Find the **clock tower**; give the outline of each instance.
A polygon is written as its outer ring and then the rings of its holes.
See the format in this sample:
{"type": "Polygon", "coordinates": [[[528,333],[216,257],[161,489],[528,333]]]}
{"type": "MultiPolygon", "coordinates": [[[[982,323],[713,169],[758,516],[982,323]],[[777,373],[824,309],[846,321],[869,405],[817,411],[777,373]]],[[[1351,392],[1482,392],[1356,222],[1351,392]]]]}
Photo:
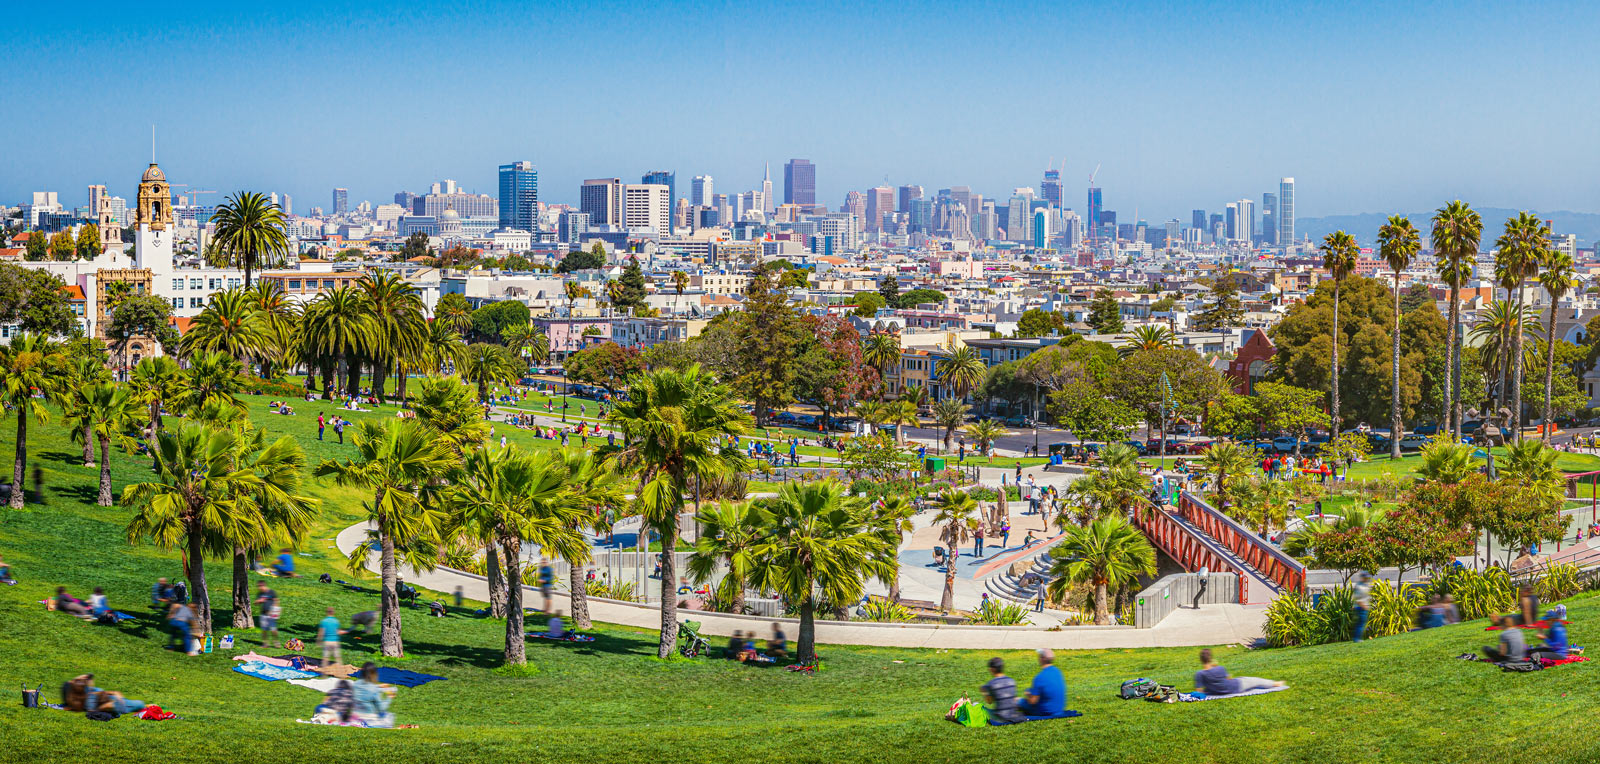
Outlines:
{"type": "Polygon", "coordinates": [[[171,190],[162,170],[152,161],[142,177],[139,186],[134,224],[135,232],[135,268],[149,269],[156,278],[174,271],[174,230],[171,205],[171,190]]]}

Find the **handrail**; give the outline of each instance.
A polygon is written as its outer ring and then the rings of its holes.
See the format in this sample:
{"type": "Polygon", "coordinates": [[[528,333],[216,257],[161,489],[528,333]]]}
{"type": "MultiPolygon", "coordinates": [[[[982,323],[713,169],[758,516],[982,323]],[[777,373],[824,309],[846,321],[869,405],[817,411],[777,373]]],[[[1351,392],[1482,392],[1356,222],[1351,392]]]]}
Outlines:
{"type": "Polygon", "coordinates": [[[1227,515],[1212,507],[1196,494],[1185,492],[1180,495],[1178,510],[1180,515],[1257,570],[1267,580],[1282,589],[1305,593],[1306,571],[1305,566],[1271,545],[1227,515]]]}
{"type": "Polygon", "coordinates": [[[1237,581],[1238,602],[1245,604],[1250,602],[1248,584],[1250,577],[1243,568],[1218,550],[1217,543],[1181,522],[1169,511],[1160,509],[1135,514],[1135,524],[1159,547],[1188,571],[1193,571],[1203,568],[1216,572],[1235,573],[1237,581]]]}

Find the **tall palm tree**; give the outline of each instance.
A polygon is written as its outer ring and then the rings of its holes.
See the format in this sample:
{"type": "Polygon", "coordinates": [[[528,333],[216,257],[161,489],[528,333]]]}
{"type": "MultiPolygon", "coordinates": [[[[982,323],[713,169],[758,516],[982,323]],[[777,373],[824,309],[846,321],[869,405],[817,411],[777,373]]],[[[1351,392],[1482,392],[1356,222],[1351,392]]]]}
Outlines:
{"type": "MultiPolygon", "coordinates": [[[[900,337],[893,332],[871,332],[866,340],[863,350],[863,360],[880,372],[880,377],[885,381],[889,376],[889,368],[899,365],[901,354],[900,337]]],[[[880,401],[884,399],[887,391],[887,384],[880,386],[880,401]]]]}
{"type": "Polygon", "coordinates": [[[246,290],[256,314],[263,324],[263,343],[255,350],[261,365],[261,375],[263,379],[272,379],[278,369],[289,367],[295,362],[300,341],[300,332],[304,311],[300,301],[288,297],[281,280],[259,281],[246,290]]]}
{"type": "Polygon", "coordinates": [[[988,455],[992,445],[997,439],[1005,434],[1004,428],[992,420],[985,419],[966,426],[966,435],[974,440],[975,445],[980,452],[988,455]]]}
{"type": "Polygon", "coordinates": [[[462,340],[461,335],[442,320],[436,319],[428,325],[428,333],[417,359],[421,366],[434,374],[444,373],[447,364],[453,372],[458,366],[468,347],[462,340]]]}
{"type": "Polygon", "coordinates": [[[970,407],[966,404],[957,399],[944,399],[935,403],[932,410],[932,420],[943,429],[942,445],[944,451],[949,451],[953,448],[952,444],[955,431],[963,424],[970,407]]]}
{"type": "MultiPolygon", "coordinates": [[[[572,527],[597,532],[607,524],[607,515],[622,510],[625,500],[625,488],[620,477],[608,462],[587,449],[570,448],[559,451],[565,464],[563,501],[582,510],[572,527]]],[[[570,616],[575,627],[585,629],[593,627],[588,607],[584,563],[589,561],[590,547],[586,542],[580,547],[581,556],[565,557],[569,563],[569,582],[570,616]]]]}
{"type": "Polygon", "coordinates": [[[1204,452],[1198,461],[1198,469],[1204,474],[1211,476],[1216,487],[1216,494],[1225,506],[1230,480],[1246,474],[1255,464],[1254,451],[1234,442],[1219,442],[1204,452]]]}
{"type": "Polygon", "coordinates": [[[832,479],[806,484],[786,483],[766,512],[765,534],[751,552],[755,563],[750,579],[756,588],[775,590],[799,609],[800,618],[797,658],[802,663],[816,662],[815,640],[815,612],[820,602],[842,607],[861,600],[868,578],[889,579],[897,563],[896,550],[873,522],[862,498],[848,496],[844,485],[832,479]]]}
{"type": "Polygon", "coordinates": [[[210,294],[206,306],[183,335],[180,345],[184,357],[214,353],[223,353],[243,362],[255,355],[270,342],[266,322],[257,314],[254,290],[228,289],[210,294]]]}
{"type": "Polygon", "coordinates": [[[72,431],[72,440],[81,440],[83,447],[83,462],[86,467],[95,467],[94,454],[93,420],[89,413],[90,402],[86,393],[100,383],[112,382],[112,376],[106,368],[104,358],[89,353],[72,358],[67,365],[68,376],[62,398],[63,412],[68,428],[72,431]]]}
{"type": "Polygon", "coordinates": [[[694,552],[687,560],[687,576],[699,585],[711,581],[719,567],[726,570],[718,586],[718,598],[729,607],[728,613],[742,614],[744,610],[744,593],[755,565],[752,551],[762,536],[762,517],[750,504],[742,502],[725,502],[702,507],[695,517],[700,530],[694,545],[694,552]]]}
{"type": "Polygon", "coordinates": [[[212,623],[211,604],[205,575],[204,558],[230,554],[235,540],[261,537],[261,516],[250,497],[260,478],[249,469],[236,465],[239,435],[228,429],[215,429],[191,421],[175,431],[163,431],[156,437],[151,480],[124,487],[120,504],[133,512],[125,533],[131,543],[147,538],[164,549],[183,549],[186,575],[202,632],[209,632],[212,623]]]}
{"type": "Polygon", "coordinates": [[[474,343],[466,348],[458,367],[463,379],[476,385],[480,401],[487,401],[489,397],[489,385],[497,383],[508,383],[518,378],[519,370],[506,349],[500,346],[483,343],[474,343]]]}
{"type": "MultiPolygon", "coordinates": [[[[1538,277],[1540,267],[1550,249],[1550,227],[1534,214],[1524,211],[1506,222],[1503,235],[1496,241],[1500,258],[1504,259],[1508,280],[1514,281],[1519,318],[1525,316],[1525,288],[1527,280],[1538,277]]],[[[1512,344],[1513,363],[1507,364],[1511,378],[1509,402],[1512,413],[1511,424],[1515,439],[1522,440],[1522,384],[1524,360],[1524,334],[1527,328],[1525,324],[1518,326],[1512,344]]]]}
{"type": "Polygon", "coordinates": [[[1574,265],[1571,256],[1564,251],[1552,249],[1546,252],[1544,269],[1537,278],[1549,297],[1546,325],[1546,344],[1544,400],[1541,435],[1541,441],[1548,441],[1550,435],[1552,415],[1554,350],[1557,304],[1574,286],[1574,265]]]}
{"type": "MultiPolygon", "coordinates": [[[[681,297],[689,283],[690,279],[686,273],[680,270],[674,270],[671,274],[671,280],[677,296],[681,302],[681,297]]],[[[677,307],[675,300],[675,308],[677,307]]]]}
{"type": "Polygon", "coordinates": [[[895,426],[896,442],[904,444],[904,431],[906,427],[920,426],[921,421],[918,415],[918,406],[913,402],[903,398],[885,405],[883,411],[885,415],[884,422],[895,426]]]}
{"type": "Polygon", "coordinates": [[[1154,549],[1142,533],[1121,516],[1106,516],[1087,525],[1068,528],[1061,542],[1050,553],[1052,578],[1047,590],[1058,600],[1064,596],[1069,585],[1088,584],[1094,587],[1093,601],[1095,625],[1109,625],[1111,621],[1108,605],[1108,590],[1137,584],[1141,576],[1152,576],[1156,570],[1154,549]]]}
{"type": "Polygon", "coordinates": [[[336,366],[343,375],[340,379],[347,382],[346,389],[358,388],[360,356],[373,344],[380,330],[366,293],[357,287],[346,285],[324,294],[311,302],[306,311],[303,356],[308,359],[318,359],[321,364],[325,399],[332,399],[335,386],[334,374],[336,366]]]}
{"type": "Polygon", "coordinates": [[[521,575],[522,544],[529,543],[569,558],[587,555],[587,541],[575,526],[583,508],[561,501],[566,467],[560,456],[547,450],[528,455],[515,448],[481,447],[467,456],[464,468],[465,480],[458,483],[450,502],[456,514],[451,523],[470,529],[470,535],[499,545],[506,580],[510,583],[503,659],[509,664],[526,664],[521,575]]]}
{"type": "Polygon", "coordinates": [[[1360,250],[1353,236],[1341,230],[1327,235],[1319,248],[1324,257],[1324,266],[1330,273],[1334,286],[1334,298],[1332,327],[1331,404],[1331,433],[1341,432],[1339,383],[1341,372],[1339,360],[1339,328],[1340,296],[1342,284],[1354,271],[1360,250]]]}
{"type": "MultiPolygon", "coordinates": [[[[889,539],[897,553],[904,541],[905,534],[913,532],[915,528],[913,520],[918,508],[903,496],[896,495],[885,497],[876,507],[873,519],[889,539]]],[[[887,581],[889,588],[889,599],[894,602],[900,601],[899,576],[899,566],[895,565],[890,572],[892,577],[887,581]]]]}
{"type": "Polygon", "coordinates": [[[243,268],[245,287],[251,286],[251,273],[257,266],[266,267],[278,264],[288,256],[290,247],[283,210],[262,193],[242,191],[233,195],[217,208],[211,219],[214,227],[213,267],[232,266],[243,268]]]}
{"type": "Polygon", "coordinates": [[[534,326],[527,340],[526,348],[529,360],[536,364],[543,364],[549,359],[551,351],[550,339],[547,333],[534,326]]]}
{"type": "Polygon", "coordinates": [[[1139,472],[1137,452],[1128,444],[1116,443],[1102,449],[1100,463],[1083,478],[1073,483],[1074,493],[1090,504],[1088,515],[1096,517],[1111,515],[1123,516],[1130,512],[1141,511],[1150,506],[1146,497],[1150,484],[1150,480],[1139,472]]]}
{"type": "MultiPolygon", "coordinates": [[[[302,492],[302,477],[305,473],[306,461],[304,452],[290,435],[269,443],[261,429],[248,429],[240,434],[234,456],[234,465],[254,475],[255,479],[238,485],[244,492],[240,506],[256,513],[256,522],[251,527],[256,533],[233,538],[233,627],[249,628],[252,622],[249,577],[249,561],[251,553],[270,549],[281,544],[298,544],[309,530],[316,516],[317,500],[302,492]]],[[[240,428],[250,428],[248,419],[237,413],[240,428]]],[[[221,406],[221,410],[238,413],[233,409],[221,406]]]]}
{"type": "Polygon", "coordinates": [[[863,422],[873,426],[875,433],[877,426],[883,424],[889,415],[887,404],[869,401],[860,401],[851,410],[852,415],[863,422]]]}
{"type": "Polygon", "coordinates": [[[393,272],[381,272],[362,276],[356,284],[364,293],[373,321],[372,332],[367,354],[372,364],[372,394],[382,400],[387,376],[392,371],[398,370],[400,377],[400,397],[404,400],[406,371],[405,360],[417,356],[428,334],[422,298],[416,287],[393,272]]]}
{"type": "Polygon", "coordinates": [[[563,282],[563,293],[569,304],[569,312],[573,307],[577,299],[583,295],[584,289],[576,280],[568,280],[563,282]]]}
{"type": "Polygon", "coordinates": [[[1485,376],[1489,377],[1497,391],[1500,405],[1510,405],[1509,376],[1513,343],[1512,336],[1528,334],[1534,330],[1525,310],[1519,310],[1515,304],[1507,300],[1493,300],[1485,311],[1481,311],[1467,336],[1480,346],[1485,376]]]}
{"type": "Polygon", "coordinates": [[[946,349],[946,355],[937,359],[936,366],[939,377],[954,390],[958,399],[963,399],[983,381],[987,373],[987,367],[976,348],[963,344],[959,348],[951,347],[946,349]]]}
{"type": "Polygon", "coordinates": [[[14,336],[9,344],[0,349],[0,403],[4,403],[4,413],[15,416],[17,421],[13,473],[9,502],[11,509],[22,509],[25,495],[24,482],[27,457],[27,424],[30,417],[41,424],[49,422],[50,412],[46,402],[60,397],[59,386],[65,375],[67,361],[58,345],[42,335],[24,333],[14,336]]]}
{"type": "Polygon", "coordinates": [[[148,421],[151,437],[163,428],[161,412],[164,406],[180,398],[183,373],[177,362],[167,356],[140,359],[132,371],[128,384],[135,395],[148,409],[148,421]]]}
{"type": "Polygon", "coordinates": [[[1125,344],[1119,349],[1124,355],[1146,350],[1155,350],[1173,347],[1175,343],[1174,336],[1168,327],[1156,324],[1138,326],[1128,337],[1125,344]]]}
{"type": "Polygon", "coordinates": [[[431,376],[422,379],[413,405],[416,421],[444,442],[453,454],[463,457],[483,444],[487,439],[490,425],[483,417],[483,410],[471,387],[456,377],[431,376]]]}
{"type": "Polygon", "coordinates": [[[1448,342],[1446,352],[1446,378],[1443,399],[1447,427],[1457,440],[1461,435],[1461,403],[1455,390],[1460,384],[1461,371],[1460,290],[1469,277],[1480,246],[1483,226],[1481,216],[1463,201],[1455,200],[1436,211],[1432,221],[1431,241],[1436,256],[1438,274],[1449,288],[1448,342]]]}
{"type": "Polygon", "coordinates": [[[453,300],[450,295],[443,296],[434,307],[434,322],[445,326],[460,335],[472,326],[472,309],[467,301],[463,296],[456,294],[453,300]]]}
{"type": "Polygon", "coordinates": [[[126,452],[134,449],[133,441],[125,434],[134,422],[144,414],[144,407],[130,388],[116,385],[108,380],[90,384],[75,393],[80,403],[71,419],[74,437],[82,436],[91,444],[99,442],[100,465],[98,506],[112,506],[111,469],[109,461],[109,447],[114,442],[126,452]]]}
{"type": "Polygon", "coordinates": [[[740,472],[745,462],[736,449],[724,445],[725,438],[747,434],[751,426],[748,415],[738,406],[731,390],[693,364],[683,371],[663,367],[633,378],[628,397],[617,402],[606,418],[622,435],[621,449],[612,456],[620,471],[637,473],[636,502],[641,519],[660,535],[662,542],[661,588],[662,615],[658,657],[665,659],[673,655],[677,634],[675,557],[679,520],[691,479],[702,480],[740,472]]]}
{"type": "MultiPolygon", "coordinates": [[[[368,491],[372,500],[364,505],[370,522],[376,526],[381,552],[381,646],[383,656],[396,657],[403,655],[397,581],[396,548],[437,538],[444,516],[431,499],[439,480],[459,464],[443,440],[412,420],[389,420],[381,424],[370,420],[361,423],[351,438],[359,457],[345,461],[323,460],[316,469],[316,476],[334,476],[338,484],[368,491]]],[[[366,560],[371,550],[363,545],[351,554],[353,567],[366,560]]]]}
{"type": "Polygon", "coordinates": [[[980,520],[977,502],[971,494],[950,487],[940,494],[935,513],[931,519],[931,525],[940,529],[940,539],[947,547],[944,588],[941,600],[941,610],[948,611],[953,610],[953,592],[956,569],[956,556],[961,545],[971,538],[971,533],[978,527],[980,520]]]}
{"type": "Polygon", "coordinates": [[[1380,253],[1393,274],[1393,307],[1391,378],[1392,405],[1391,436],[1390,441],[1391,459],[1401,459],[1400,436],[1404,430],[1401,413],[1400,382],[1400,334],[1401,312],[1400,278],[1403,271],[1409,267],[1420,248],[1419,234],[1407,217],[1393,214],[1379,230],[1378,237],[1380,253]]]}

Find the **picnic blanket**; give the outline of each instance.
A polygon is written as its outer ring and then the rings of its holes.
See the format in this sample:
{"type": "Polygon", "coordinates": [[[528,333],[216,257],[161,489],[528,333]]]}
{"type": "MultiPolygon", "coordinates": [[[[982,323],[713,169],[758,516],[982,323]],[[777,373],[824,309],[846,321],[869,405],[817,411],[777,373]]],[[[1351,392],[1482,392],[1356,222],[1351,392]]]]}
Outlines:
{"type": "Polygon", "coordinates": [[[235,656],[233,660],[238,661],[262,663],[271,666],[286,668],[293,668],[291,661],[288,656],[282,657],[272,657],[260,655],[252,651],[247,653],[235,656]]]}
{"type": "MultiPolygon", "coordinates": [[[[414,687],[434,681],[448,679],[444,677],[388,667],[377,667],[378,682],[405,687],[414,687]]],[[[349,676],[354,677],[356,672],[353,671],[349,676]]]]}
{"type": "Polygon", "coordinates": [[[552,636],[546,631],[537,631],[535,632],[527,632],[526,636],[534,638],[556,641],[581,642],[593,642],[596,638],[591,635],[586,635],[573,632],[567,632],[561,636],[552,636]]]}
{"type": "Polygon", "coordinates": [[[345,680],[334,677],[324,676],[312,679],[288,679],[288,683],[312,689],[325,694],[337,687],[340,682],[345,680]]]}
{"type": "Polygon", "coordinates": [[[1214,694],[1208,695],[1204,693],[1195,692],[1179,694],[1179,702],[1195,702],[1220,699],[1225,699],[1271,693],[1289,689],[1287,685],[1253,689],[1243,692],[1224,694],[1214,694]]]}
{"type": "MultiPolygon", "coordinates": [[[[1546,629],[1553,621],[1545,620],[1540,620],[1527,624],[1518,624],[1515,628],[1530,629],[1546,629]]],[[[1490,625],[1485,628],[1486,631],[1496,631],[1503,630],[1505,627],[1498,625],[1490,625]]],[[[1567,624],[1571,622],[1562,620],[1557,622],[1567,624]]]]}
{"type": "MultiPolygon", "coordinates": [[[[1074,710],[1064,710],[1061,714],[1057,715],[1037,716],[1026,716],[1024,720],[1026,722],[1046,721],[1067,718],[1073,718],[1082,716],[1081,712],[1074,710]]],[[[991,725],[993,725],[993,717],[991,717],[991,725]]]]}
{"type": "Polygon", "coordinates": [[[1540,658],[1538,659],[1544,668],[1549,668],[1562,665],[1581,662],[1588,662],[1590,658],[1580,655],[1568,655],[1567,657],[1559,659],[1540,658]]]}
{"type": "Polygon", "coordinates": [[[277,666],[257,661],[251,661],[233,667],[233,671],[268,681],[276,681],[292,679],[309,679],[319,677],[317,673],[277,666]]]}

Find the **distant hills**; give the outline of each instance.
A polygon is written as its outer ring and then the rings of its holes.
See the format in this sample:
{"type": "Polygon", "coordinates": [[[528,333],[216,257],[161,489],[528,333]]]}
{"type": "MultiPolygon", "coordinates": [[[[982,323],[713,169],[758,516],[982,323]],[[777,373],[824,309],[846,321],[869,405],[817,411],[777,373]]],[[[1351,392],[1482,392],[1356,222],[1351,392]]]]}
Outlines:
{"type": "MultiPolygon", "coordinates": [[[[1343,230],[1354,235],[1363,247],[1374,246],[1378,230],[1384,224],[1391,213],[1362,213],[1358,214],[1296,219],[1296,238],[1310,237],[1314,242],[1337,230],[1343,230]]],[[[1553,231],[1559,234],[1577,234],[1580,246],[1588,246],[1600,239],[1600,214],[1564,211],[1544,212],[1532,210],[1543,219],[1551,220],[1553,231]]],[[[1476,208],[1484,220],[1485,250],[1502,231],[1505,220],[1518,214],[1520,210],[1500,208],[1476,208]]],[[[1412,213],[1406,214],[1427,240],[1433,210],[1412,213]]]]}

